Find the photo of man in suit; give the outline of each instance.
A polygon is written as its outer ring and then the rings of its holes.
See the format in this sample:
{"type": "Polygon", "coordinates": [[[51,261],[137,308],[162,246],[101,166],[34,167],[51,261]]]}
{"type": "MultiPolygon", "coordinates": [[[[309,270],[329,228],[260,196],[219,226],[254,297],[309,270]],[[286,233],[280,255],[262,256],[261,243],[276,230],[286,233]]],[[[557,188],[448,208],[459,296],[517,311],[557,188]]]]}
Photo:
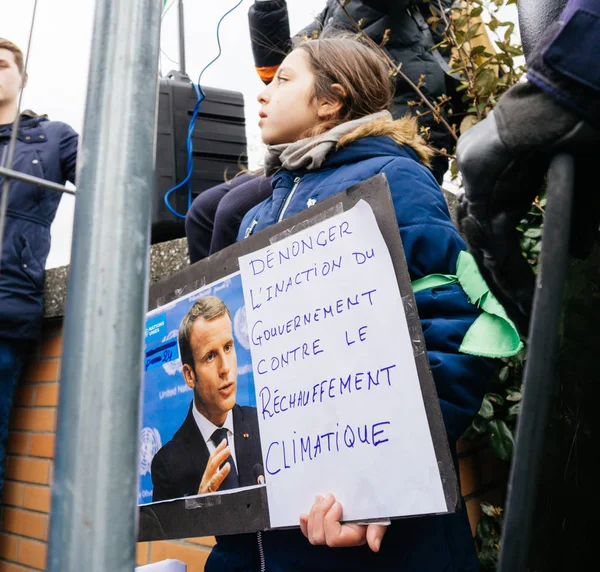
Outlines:
{"type": "Polygon", "coordinates": [[[185,420],[172,439],[159,450],[152,460],[151,471],[153,486],[152,502],[254,485],[263,474],[261,451],[256,408],[236,405],[237,377],[237,361],[230,311],[223,301],[213,295],[196,300],[181,322],[178,337],[183,376],[187,386],[193,390],[194,396],[185,420]]]}

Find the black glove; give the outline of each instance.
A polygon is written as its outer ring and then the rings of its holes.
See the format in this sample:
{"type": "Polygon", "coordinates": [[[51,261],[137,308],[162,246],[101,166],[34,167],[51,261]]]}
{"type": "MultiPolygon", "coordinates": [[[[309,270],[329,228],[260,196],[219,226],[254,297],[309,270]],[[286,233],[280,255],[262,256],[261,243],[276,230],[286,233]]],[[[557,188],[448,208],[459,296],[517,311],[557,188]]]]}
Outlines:
{"type": "Polygon", "coordinates": [[[458,210],[459,225],[486,281],[522,334],[527,335],[535,278],[526,260],[521,254],[519,233],[515,228],[527,212],[541,188],[551,157],[559,152],[565,151],[574,155],[576,172],[574,216],[578,222],[572,226],[578,240],[571,241],[581,255],[590,242],[589,237],[594,236],[598,228],[598,206],[597,171],[593,177],[586,178],[594,163],[600,160],[600,133],[570,110],[562,106],[531,83],[517,84],[503,96],[493,112],[483,121],[471,128],[460,138],[457,148],[457,160],[462,173],[465,192],[458,210]]]}

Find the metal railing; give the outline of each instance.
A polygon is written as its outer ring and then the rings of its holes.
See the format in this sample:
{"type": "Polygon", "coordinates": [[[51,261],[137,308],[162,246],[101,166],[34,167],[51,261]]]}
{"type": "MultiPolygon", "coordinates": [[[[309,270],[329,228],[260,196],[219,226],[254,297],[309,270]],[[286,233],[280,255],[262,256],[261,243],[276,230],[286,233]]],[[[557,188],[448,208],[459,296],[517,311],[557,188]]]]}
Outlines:
{"type": "MultiPolygon", "coordinates": [[[[51,518],[49,537],[48,571],[53,572],[131,572],[135,565],[139,415],[142,374],[143,329],[147,300],[149,246],[158,92],[159,35],[162,0],[96,0],[95,16],[83,135],[78,153],[78,171],[72,253],[68,285],[51,518]]],[[[21,107],[22,89],[12,133],[0,172],[4,178],[0,208],[0,252],[3,239],[11,181],[19,180],[55,191],[76,194],[60,185],[13,170],[21,107]]],[[[35,17],[36,0],[27,53],[28,60],[35,17]]]]}
{"type": "Polygon", "coordinates": [[[499,572],[520,572],[528,570],[529,552],[532,544],[534,511],[536,507],[544,448],[554,384],[554,368],[557,352],[559,325],[565,280],[569,256],[569,240],[574,189],[574,160],[570,155],[560,154],[553,159],[548,173],[547,200],[539,268],[530,326],[528,357],[523,378],[523,395],[517,427],[514,456],[511,470],[499,568],[499,572]]]}
{"type": "MultiPolygon", "coordinates": [[[[498,572],[523,572],[529,569],[529,560],[533,537],[534,513],[537,504],[542,462],[554,387],[554,375],[562,301],[569,256],[569,242],[575,178],[573,156],[560,154],[552,159],[548,173],[547,196],[539,267],[530,323],[528,356],[523,379],[523,394],[515,439],[515,447],[510,476],[498,572]]],[[[532,52],[546,30],[559,15],[566,4],[566,0],[521,0],[518,5],[520,30],[526,58],[532,52]]]]}
{"type": "Polygon", "coordinates": [[[131,572],[135,564],[138,450],[142,372],[143,330],[147,301],[150,230],[158,92],[158,73],[161,0],[97,0],[83,135],[79,158],[72,256],[68,282],[64,342],[49,546],[49,572],[131,572]]]}

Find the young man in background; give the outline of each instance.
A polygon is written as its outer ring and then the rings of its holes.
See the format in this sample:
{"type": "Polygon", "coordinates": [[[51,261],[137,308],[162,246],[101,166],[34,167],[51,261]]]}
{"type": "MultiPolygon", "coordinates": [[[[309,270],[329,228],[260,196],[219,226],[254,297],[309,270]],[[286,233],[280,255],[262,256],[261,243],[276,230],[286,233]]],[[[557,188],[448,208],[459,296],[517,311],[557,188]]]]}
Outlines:
{"type": "MultiPolygon", "coordinates": [[[[43,293],[45,266],[50,247],[50,228],[62,195],[34,184],[9,179],[7,210],[0,259],[0,501],[4,482],[5,453],[8,437],[9,418],[17,383],[25,363],[28,349],[40,335],[43,312],[43,293]]],[[[36,114],[29,110],[21,113],[12,170],[57,183],[74,182],[78,140],[78,136],[71,127],[63,123],[49,121],[47,116],[36,114]]],[[[26,84],[23,53],[16,44],[0,37],[0,165],[8,168],[8,150],[14,123],[17,118],[19,92],[26,84]]],[[[0,175],[0,199],[3,193],[5,179],[0,175]]]]}

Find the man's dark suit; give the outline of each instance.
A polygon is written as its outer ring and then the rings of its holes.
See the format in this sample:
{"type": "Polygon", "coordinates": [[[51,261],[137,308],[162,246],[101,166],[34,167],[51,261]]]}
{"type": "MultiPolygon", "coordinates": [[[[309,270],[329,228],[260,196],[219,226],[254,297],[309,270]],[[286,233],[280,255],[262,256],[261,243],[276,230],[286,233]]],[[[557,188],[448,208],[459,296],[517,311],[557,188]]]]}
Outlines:
{"type": "MultiPolygon", "coordinates": [[[[151,466],[151,473],[153,484],[153,502],[198,494],[199,486],[209,458],[209,450],[192,414],[192,403],[184,422],[170,441],[163,446],[154,457],[151,466]]],[[[258,464],[262,467],[262,457],[256,408],[235,405],[232,411],[233,415],[235,454],[240,487],[257,484],[257,476],[253,468],[258,464]]]]}

